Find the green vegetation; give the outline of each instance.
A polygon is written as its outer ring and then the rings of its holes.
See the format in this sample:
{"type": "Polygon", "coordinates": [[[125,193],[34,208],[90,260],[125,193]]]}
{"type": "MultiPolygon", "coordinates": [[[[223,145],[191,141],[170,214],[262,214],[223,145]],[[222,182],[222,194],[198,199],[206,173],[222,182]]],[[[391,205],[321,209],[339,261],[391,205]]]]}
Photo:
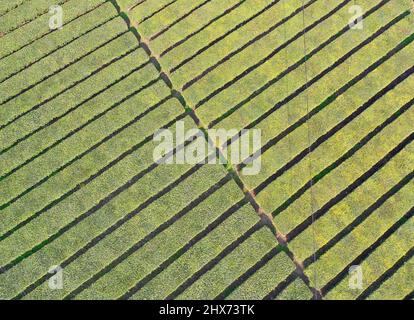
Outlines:
{"type": "MultiPolygon", "coordinates": [[[[410,0],[350,0],[334,1],[312,0],[87,0],[8,0],[0,4],[0,299],[261,299],[284,300],[335,299],[413,299],[413,208],[414,147],[413,143],[414,31],[410,0]],[[207,148],[209,129],[261,129],[260,155],[261,169],[257,175],[242,176],[243,165],[199,164],[158,164],[152,156],[158,144],[153,138],[158,129],[166,128],[175,133],[177,121],[183,121],[187,129],[201,129],[206,135],[199,138],[207,148]],[[64,14],[62,29],[49,29],[49,7],[60,4],[64,14]],[[60,266],[64,273],[62,290],[50,290],[51,266],[60,266]],[[352,4],[363,8],[363,29],[350,28],[352,4]],[[361,288],[350,287],[350,266],[361,266],[362,280],[361,288]]],[[[190,137],[166,152],[171,159],[196,145],[190,137]]],[[[213,145],[217,152],[207,157],[222,157],[238,140],[233,138],[230,145],[213,145]]]]}
{"type": "MultiPolygon", "coordinates": [[[[65,47],[70,43],[76,45],[80,45],[75,42],[79,39],[85,40],[82,37],[106,22],[116,16],[116,11],[112,5],[107,3],[83,16],[79,18],[67,27],[64,32],[55,32],[46,38],[40,39],[31,45],[26,47],[12,55],[9,56],[0,62],[2,70],[3,76],[8,78],[40,60],[46,61],[46,65],[50,64],[50,59],[59,61],[58,57],[53,56],[53,53],[61,48],[65,47]]],[[[5,81],[3,77],[0,81],[5,81]]],[[[66,54],[62,58],[66,58],[66,54]]]]}

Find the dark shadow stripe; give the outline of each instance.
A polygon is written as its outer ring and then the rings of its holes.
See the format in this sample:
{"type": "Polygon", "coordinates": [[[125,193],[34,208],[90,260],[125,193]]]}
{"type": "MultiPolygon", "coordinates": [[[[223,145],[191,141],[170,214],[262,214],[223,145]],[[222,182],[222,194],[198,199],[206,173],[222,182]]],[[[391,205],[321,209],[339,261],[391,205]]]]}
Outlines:
{"type": "Polygon", "coordinates": [[[24,2],[31,1],[29,0],[23,0],[21,3],[7,9],[4,12],[0,14],[0,18],[1,18],[10,12],[16,9],[22,5],[26,3],[24,2]]]}
{"type": "MultiPolygon", "coordinates": [[[[246,198],[255,210],[259,212],[260,207],[250,192],[245,192],[246,188],[238,175],[233,169],[225,167],[226,169],[231,175],[236,183],[240,188],[243,192],[246,198]]],[[[184,98],[180,92],[173,90],[173,95],[176,96],[183,105],[184,109],[187,110],[190,115],[196,124],[199,126],[202,124],[192,109],[190,109],[186,103],[184,98]]],[[[206,140],[210,143],[209,137],[204,128],[202,128],[204,135],[205,133],[206,140]]],[[[309,281],[303,273],[302,276],[309,287],[309,281]]],[[[216,153],[221,154],[220,150],[216,147],[216,153]]],[[[293,260],[293,254],[289,253],[289,257],[293,260]]],[[[167,82],[171,83],[166,74],[167,82]]],[[[171,86],[172,88],[172,83],[171,86]]]]}
{"type": "Polygon", "coordinates": [[[375,164],[367,171],[353,182],[346,188],[338,194],[332,198],[319,209],[292,230],[287,236],[288,241],[290,241],[296,237],[311,225],[333,207],[345,198],[351,193],[365,182],[390,161],[394,157],[413,141],[414,137],[414,133],[412,133],[407,137],[398,145],[380,160],[375,164]]]}
{"type": "Polygon", "coordinates": [[[188,17],[196,11],[204,6],[212,0],[205,0],[205,1],[201,3],[182,16],[166,27],[152,36],[151,36],[149,40],[152,41],[156,39],[163,34],[182,21],[188,17]]]}
{"type": "Polygon", "coordinates": [[[211,25],[230,13],[237,8],[243,4],[246,0],[240,0],[240,1],[220,14],[198,29],[175,43],[163,51],[160,55],[160,57],[162,57],[168,53],[181,45],[190,39],[204,30],[211,25]]]}
{"type": "Polygon", "coordinates": [[[174,4],[178,0],[174,0],[169,3],[165,5],[151,14],[145,17],[138,22],[140,24],[150,19],[156,15],[157,14],[161,12],[169,7],[174,4]]]}
{"type": "MultiPolygon", "coordinates": [[[[32,89],[63,71],[68,68],[74,65],[78,62],[87,57],[93,54],[107,45],[112,42],[116,40],[129,32],[129,30],[125,30],[127,31],[122,32],[114,37],[106,41],[85,54],[77,58],[71,62],[62,67],[32,84],[27,87],[26,88],[21,90],[20,92],[9,97],[4,101],[0,103],[0,106],[5,104],[16,98],[20,95],[32,89]]],[[[113,17],[110,21],[114,19],[113,17]]]]}
{"type": "MultiPolygon", "coordinates": [[[[115,231],[139,213],[153,203],[158,199],[172,190],[200,169],[203,165],[196,165],[190,169],[155,195],[152,196],[142,203],[134,210],[129,213],[125,216],[118,220],[118,221],[103,232],[91,240],[84,246],[64,261],[61,265],[64,269],[66,267],[88,251],[96,245],[103,239],[115,231]]],[[[33,291],[43,283],[48,280],[51,276],[51,274],[47,273],[35,282],[27,287],[24,291],[20,293],[12,299],[20,299],[27,295],[33,291]]]]}
{"type": "Polygon", "coordinates": [[[414,298],[414,290],[412,291],[406,296],[405,296],[403,300],[413,300],[414,298]]]}
{"type": "Polygon", "coordinates": [[[147,1],[148,0],[139,0],[139,1],[130,7],[128,8],[127,9],[128,12],[134,9],[140,5],[147,1]]]}
{"type": "MultiPolygon", "coordinates": [[[[5,33],[4,35],[7,35],[27,25],[35,20],[36,20],[44,15],[48,14],[49,10],[49,6],[47,9],[43,11],[38,15],[28,19],[30,20],[25,21],[21,24],[10,30],[5,33]]],[[[57,1],[56,5],[60,5],[61,6],[66,3],[70,1],[71,0],[57,0],[57,1]]]]}
{"type": "MultiPolygon", "coordinates": [[[[61,228],[56,233],[40,243],[35,246],[10,262],[0,268],[0,275],[8,271],[22,261],[32,255],[46,246],[77,225],[110,202],[117,196],[128,189],[142,178],[151,172],[160,165],[154,162],[154,163],[134,176],[127,182],[113,191],[108,195],[104,198],[99,201],[99,203],[94,206],[86,212],[77,217],[68,224],[61,228]]],[[[191,141],[187,140],[185,144],[181,145],[175,149],[171,152],[167,154],[167,158],[171,157],[178,151],[188,145],[191,141]]],[[[81,188],[82,184],[80,184],[75,188],[81,188]]],[[[149,140],[153,139],[151,135],[149,140]]]]}
{"type": "MultiPolygon", "coordinates": [[[[57,31],[59,29],[55,29],[47,32],[23,45],[23,46],[1,57],[0,56],[0,61],[8,57],[25,48],[31,45],[37,41],[44,38],[52,33],[57,31]]],[[[107,3],[103,2],[98,5],[86,11],[66,22],[66,24],[64,20],[63,27],[64,27],[73,22],[83,17],[96,9],[97,9],[107,3]]]]}
{"type": "Polygon", "coordinates": [[[21,68],[20,69],[13,72],[1,80],[0,81],[0,85],[11,78],[15,76],[39,62],[49,57],[61,49],[64,49],[72,43],[78,40],[83,36],[88,34],[94,31],[100,27],[104,25],[114,18],[110,18],[81,33],[72,39],[67,42],[57,46],[57,47],[53,49],[49,52],[34,61],[31,62],[21,68]]]}
{"type": "Polygon", "coordinates": [[[402,257],[389,269],[384,273],[377,279],[367,288],[357,297],[357,300],[362,300],[366,299],[376,290],[387,280],[393,275],[406,263],[414,256],[414,247],[413,247],[402,257]]]}
{"type": "MultiPolygon", "coordinates": [[[[81,130],[113,109],[134,96],[138,94],[142,91],[150,87],[161,79],[157,78],[150,81],[142,87],[130,94],[100,113],[95,115],[85,123],[79,127],[72,130],[63,137],[57,140],[47,147],[38,153],[17,166],[2,176],[0,177],[0,181],[15,173],[16,172],[59,144],[81,130]]],[[[82,103],[75,106],[64,112],[65,113],[53,119],[46,124],[38,128],[32,132],[20,139],[2,152],[0,152],[0,155],[9,150],[28,138],[42,130],[48,127],[80,107],[85,103],[99,95],[101,93],[97,93],[92,97],[90,97],[82,103]]],[[[111,86],[116,84],[114,82],[111,86]]],[[[107,90],[108,88],[103,89],[107,90]]]]}
{"type": "Polygon", "coordinates": [[[224,249],[214,258],[207,263],[199,270],[195,273],[189,278],[170,294],[166,298],[165,300],[171,300],[175,299],[193,284],[199,279],[206,273],[212,269],[223,259],[230,254],[240,245],[261,228],[263,227],[263,222],[259,221],[247,231],[229,245],[224,249]]]}
{"type": "Polygon", "coordinates": [[[414,71],[414,65],[402,74],[392,81],[392,82],[382,89],[356,110],[350,115],[332,128],[327,132],[321,136],[307,148],[304,149],[291,160],[282,167],[275,172],[255,188],[255,193],[257,194],[264,190],[267,186],[278,178],[287,171],[297,164],[306,157],[306,156],[314,151],[321,145],[327,141],[335,134],[345,127],[348,124],[361,114],[385,95],[392,90],[403,81],[409,77],[414,71]]]}
{"type": "MultiPolygon", "coordinates": [[[[97,177],[102,174],[106,171],[129,155],[131,154],[147,143],[153,138],[153,134],[151,134],[129,149],[112,161],[106,166],[100,169],[97,173],[93,175],[89,178],[84,181],[75,188],[68,192],[64,195],[55,200],[44,208],[35,214],[36,215],[40,214],[43,212],[48,210],[56,204],[81,188],[81,186],[85,185],[89,183],[97,177]]],[[[183,113],[171,121],[166,125],[162,128],[167,128],[177,121],[183,119],[187,114],[183,113]]],[[[162,100],[151,108],[155,108],[166,101],[169,97],[166,98],[166,100],[162,100]]],[[[113,134],[106,137],[106,141],[110,139],[114,136],[114,132],[113,134]]],[[[76,158],[71,162],[74,162],[78,159],[76,158]]],[[[55,172],[57,173],[51,174],[54,176],[59,172],[55,172]]]]}
{"type": "Polygon", "coordinates": [[[291,284],[298,278],[296,271],[293,271],[285,280],[280,283],[269,293],[262,299],[264,300],[275,300],[277,296],[291,284]]]}
{"type": "MultiPolygon", "coordinates": [[[[172,264],[176,261],[189,250],[208,235],[208,234],[214,230],[222,224],[228,218],[248,202],[245,198],[240,201],[228,209],[194,237],[185,245],[178,250],[171,256],[150,273],[135,284],[135,285],[119,298],[121,300],[126,300],[130,298],[137,292],[165,270],[172,264]]],[[[228,180],[232,180],[231,175],[227,174],[228,180]]]]}
{"type": "Polygon", "coordinates": [[[322,294],[325,295],[331,290],[348,274],[349,268],[352,265],[359,265],[372,253],[392,235],[409,219],[413,216],[414,212],[414,206],[409,211],[384,233],[371,245],[367,248],[360,254],[349,264],[332,279],[321,289],[322,294]]]}
{"type": "MultiPolygon", "coordinates": [[[[354,229],[369,217],[371,213],[378,209],[381,205],[405,186],[414,176],[414,172],[413,172],[407,176],[380,198],[372,205],[360,215],[349,225],[345,228],[339,233],[323,247],[319,248],[315,255],[313,255],[304,260],[303,265],[306,267],[310,265],[315,257],[320,257],[325,253],[354,229]]],[[[249,277],[252,273],[245,277],[243,281],[227,289],[220,295],[216,298],[219,300],[225,299],[231,292],[249,277]]],[[[294,200],[288,200],[285,204],[281,206],[285,209],[291,204],[294,200]]],[[[394,117],[390,117],[387,121],[380,126],[375,129],[377,130],[381,130],[380,128],[385,127],[387,122],[394,117]]],[[[273,257],[273,256],[258,267],[254,268],[259,269],[273,257]]],[[[395,113],[396,114],[401,115],[400,110],[395,113]]],[[[367,135],[363,140],[369,139],[367,135]]],[[[305,185],[310,187],[310,182],[305,185]]],[[[361,142],[355,146],[360,146],[361,142]]],[[[295,199],[299,198],[299,196],[296,196],[295,199]]],[[[280,209],[276,211],[281,211],[280,209]]]]}
{"type": "MultiPolygon", "coordinates": [[[[85,156],[110,139],[111,139],[123,130],[131,125],[136,122],[144,116],[150,111],[151,111],[155,108],[151,107],[139,115],[133,120],[115,131],[101,140],[85,151],[80,154],[76,156],[66,163],[56,169],[51,173],[41,179],[27,189],[22,192],[4,204],[0,205],[0,211],[8,207],[35,189],[43,184],[51,178],[77,161],[85,156]]],[[[68,134],[73,135],[78,132],[91,123],[102,116],[111,110],[108,109],[100,114],[95,116],[94,118],[68,134]]],[[[155,83],[160,80],[157,78],[148,83],[143,87],[138,90],[138,93],[143,90],[150,87],[155,83]]],[[[117,103],[111,107],[113,109],[117,107],[122,103],[134,96],[135,93],[128,96],[121,101],[117,103]]],[[[59,140],[53,144],[59,144],[64,140],[59,140]]],[[[9,175],[13,174],[16,171],[12,170],[9,175]]],[[[42,154],[48,150],[45,151],[40,153],[42,154]]],[[[18,166],[21,167],[22,165],[18,166]]]]}
{"type": "MultiPolygon", "coordinates": [[[[237,30],[253,20],[259,16],[278,3],[281,0],[273,0],[272,2],[255,14],[249,18],[240,23],[231,29],[221,36],[210,42],[202,48],[198,50],[192,55],[181,62],[170,70],[170,73],[173,73],[191,61],[196,57],[210,48],[237,30]]],[[[318,0],[314,0],[312,1],[316,1],[318,0]]]]}
{"type": "MultiPolygon", "coordinates": [[[[72,164],[97,148],[104,143],[108,141],[114,137],[122,131],[131,125],[135,123],[148,113],[157,108],[171,98],[171,96],[168,96],[145,111],[132,120],[103,139],[87,150],[80,154],[64,165],[56,170],[36,184],[36,186],[40,185],[45,182],[50,178],[54,176],[64,169],[68,167],[72,164]]],[[[143,140],[127,151],[117,158],[118,161],[113,160],[111,163],[115,164],[131,153],[137,150],[141,146],[147,143],[151,139],[152,135],[147,137],[143,140]]],[[[182,114],[168,124],[167,127],[176,120],[182,118],[184,114],[182,114]]],[[[32,187],[25,191],[24,194],[26,194],[35,189],[33,185],[32,187]]],[[[1,211],[11,204],[7,203],[0,207],[1,211]]],[[[0,237],[0,241],[3,239],[0,237]]],[[[17,199],[14,201],[13,202],[17,201],[17,199]]],[[[18,197],[22,197],[22,195],[18,197]]],[[[85,184],[86,182],[82,183],[85,184]]]]}
{"type": "MultiPolygon", "coordinates": [[[[10,120],[5,124],[0,126],[0,131],[20,119],[25,116],[31,112],[36,110],[53,100],[59,96],[67,92],[75,87],[80,84],[91,78],[112,64],[122,59],[136,50],[141,47],[134,47],[125,53],[114,58],[106,63],[102,65],[85,77],[75,82],[68,87],[59,92],[34,106],[28,110],[25,111],[16,116],[11,120],[10,120]]],[[[2,150],[0,153],[0,155],[6,151],[2,150]]]]}
{"type": "MultiPolygon", "coordinates": [[[[37,128],[33,131],[20,138],[4,149],[0,151],[0,155],[4,154],[21,143],[42,130],[52,125],[90,101],[97,97],[104,92],[114,86],[126,79],[134,73],[146,67],[151,62],[147,61],[138,66],[134,68],[111,83],[106,87],[93,94],[81,102],[70,108],[60,115],[54,118],[45,124],[37,128]]],[[[0,181],[11,174],[9,173],[0,177],[0,181]]],[[[122,55],[122,57],[125,57],[135,51],[135,50],[122,55]]],[[[35,158],[31,158],[30,162],[35,158]]]]}
{"type": "MultiPolygon", "coordinates": [[[[245,70],[237,76],[211,93],[196,104],[194,109],[196,109],[208,101],[216,95],[241,79],[246,76],[261,65],[270,59],[283,49],[301,37],[302,35],[310,30],[339,10],[351,0],[345,0],[340,5],[318,20],[275,49],[269,54],[245,70]]],[[[185,91],[208,74],[248,47],[257,42],[299,14],[317,0],[313,0],[308,2],[305,6],[301,6],[288,16],[278,21],[277,23],[267,30],[249,41],[242,46],[227,55],[205,70],[200,74],[183,85],[182,90],[185,91]]]]}
{"type": "MultiPolygon", "coordinates": [[[[348,25],[341,30],[326,41],[321,44],[311,52],[295,63],[287,68],[281,73],[261,87],[257,89],[250,95],[246,98],[231,108],[219,117],[211,122],[209,125],[209,128],[213,127],[223,120],[231,115],[251,101],[272,86],[299,67],[315,55],[326,47],[331,44],[337,39],[343,35],[350,29],[348,25]]],[[[343,56],[327,69],[327,73],[322,73],[317,76],[318,80],[337,67],[350,57],[369,43],[363,42],[352,50],[343,56]]],[[[387,0],[382,2],[364,14],[363,18],[366,18],[373,13],[390,0],[387,0]]],[[[375,35],[371,37],[371,41],[374,40],[375,35]]],[[[278,108],[284,106],[279,104],[278,108]]],[[[382,62],[378,64],[379,66],[382,62]]],[[[356,81],[354,84],[359,81],[356,81]]],[[[269,116],[270,114],[266,115],[269,116]]]]}
{"type": "Polygon", "coordinates": [[[371,140],[377,135],[386,127],[394,121],[405,112],[410,109],[412,105],[414,100],[412,100],[397,111],[390,117],[384,122],[369,133],[350,149],[343,155],[308,181],[282,204],[272,212],[272,216],[275,217],[282,212],[288,208],[291,204],[297,200],[308,190],[317,183],[347,160],[351,158],[355,153],[361,149],[371,140]]]}
{"type": "MultiPolygon", "coordinates": [[[[184,208],[177,213],[154,230],[148,234],[119,256],[97,273],[70,293],[63,299],[70,300],[88,288],[94,283],[111,271],[114,268],[135,253],[158,235],[160,234],[199,205],[223,186],[232,179],[230,175],[227,175],[204,192],[184,208]]],[[[178,184],[174,183],[171,189],[178,184]]],[[[197,165],[197,168],[202,166],[197,165]]]]}
{"type": "Polygon", "coordinates": [[[301,118],[293,124],[273,138],[268,141],[265,145],[256,152],[250,155],[246,160],[246,164],[243,163],[239,165],[239,169],[243,168],[248,164],[262,155],[268,150],[279,142],[284,138],[309,120],[336,100],[340,96],[353,86],[362,80],[386,61],[388,60],[404,48],[414,40],[414,35],[408,37],[409,41],[404,40],[396,47],[390,51],[361,73],[343,86],[326,99],[320,104],[306,115],[301,118]]]}
{"type": "Polygon", "coordinates": [[[326,253],[342,240],[367,219],[386,202],[408,184],[414,177],[414,173],[413,171],[406,176],[384,194],[371,205],[366,209],[348,225],[344,228],[330,240],[326,244],[321,247],[313,254],[304,260],[303,264],[306,269],[309,266],[326,253]]]}
{"type": "MultiPolygon", "coordinates": [[[[289,96],[282,101],[278,103],[273,107],[269,110],[267,111],[258,118],[248,126],[245,128],[249,129],[255,126],[266,118],[272,113],[279,109],[282,106],[303,92],[312,85],[318,81],[336,67],[336,63],[330,67],[331,68],[326,69],[321,73],[309,81],[309,82],[298,89],[289,96]]],[[[405,11],[404,13],[389,23],[397,22],[402,19],[404,14],[405,17],[406,13],[405,11]]],[[[345,56],[342,60],[346,60],[345,56]]]]}
{"type": "MultiPolygon", "coordinates": [[[[84,152],[80,155],[74,158],[77,160],[72,160],[65,166],[67,167],[72,164],[76,161],[88,154],[106,142],[113,138],[121,132],[130,126],[136,123],[146,115],[157,108],[171,98],[169,96],[158,103],[154,105],[117,130],[94,145],[89,149],[84,152]]],[[[43,209],[35,214],[27,218],[11,229],[5,233],[0,236],[0,241],[2,241],[32,221],[44,212],[43,209]]],[[[45,178],[41,180],[43,183],[48,180],[51,176],[55,176],[59,171],[55,171],[52,175],[45,178]]],[[[26,192],[27,193],[34,190],[36,188],[33,188],[26,192]]],[[[61,167],[63,168],[59,168],[61,172],[65,168],[61,167]]]]}
{"type": "Polygon", "coordinates": [[[279,253],[283,250],[278,246],[273,248],[267,253],[257,262],[244,273],[236,279],[228,286],[218,295],[213,300],[225,300],[233,291],[244,283],[254,274],[263,267],[270,261],[279,253]]]}

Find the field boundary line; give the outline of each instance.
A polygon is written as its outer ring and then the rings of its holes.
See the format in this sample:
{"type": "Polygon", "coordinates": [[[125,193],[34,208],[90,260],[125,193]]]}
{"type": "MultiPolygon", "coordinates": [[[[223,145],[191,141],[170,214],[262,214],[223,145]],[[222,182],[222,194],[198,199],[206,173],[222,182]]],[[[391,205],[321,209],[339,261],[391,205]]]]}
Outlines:
{"type": "MultiPolygon", "coordinates": [[[[269,214],[264,211],[256,200],[252,192],[247,189],[239,175],[239,173],[230,166],[224,165],[223,166],[233,178],[236,183],[246,198],[252,206],[260,218],[259,223],[269,227],[270,230],[275,236],[279,245],[283,247],[289,257],[296,266],[298,276],[302,279],[312,293],[316,299],[318,295],[315,289],[309,287],[310,283],[309,279],[304,272],[303,268],[296,260],[293,253],[288,249],[285,236],[279,232],[269,214]]],[[[216,154],[221,158],[225,158],[222,152],[210,138],[207,131],[193,109],[188,105],[182,93],[174,88],[168,75],[163,71],[158,59],[147,45],[141,41],[142,38],[138,30],[130,25],[130,21],[127,15],[120,11],[120,8],[117,4],[116,0],[113,0],[115,6],[119,11],[119,15],[125,19],[125,21],[130,28],[134,28],[136,37],[140,44],[147,47],[147,51],[150,56],[150,60],[153,62],[159,72],[162,79],[171,89],[172,95],[179,100],[187,114],[189,114],[196,125],[203,133],[208,144],[216,150],[216,154]]],[[[172,296],[179,291],[171,294],[172,296]]]]}

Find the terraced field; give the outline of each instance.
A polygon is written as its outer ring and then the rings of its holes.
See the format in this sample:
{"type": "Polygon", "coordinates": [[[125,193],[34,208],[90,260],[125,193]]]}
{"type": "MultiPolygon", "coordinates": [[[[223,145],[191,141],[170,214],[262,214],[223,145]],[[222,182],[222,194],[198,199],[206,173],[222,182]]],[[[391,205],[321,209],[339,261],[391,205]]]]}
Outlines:
{"type": "Polygon", "coordinates": [[[0,299],[414,299],[414,130],[414,21],[412,0],[87,0],[0,0],[0,299]],[[153,136],[160,129],[177,130],[179,122],[196,133],[164,152],[166,159],[174,159],[201,143],[211,152],[205,155],[215,165],[202,162],[167,165],[154,161],[153,154],[158,145],[153,136]],[[230,165],[234,147],[246,129],[261,129],[261,145],[252,149],[242,164],[230,165]],[[222,145],[209,136],[209,128],[241,132],[222,145]],[[49,7],[58,4],[63,12],[63,27],[51,30],[49,7]],[[254,175],[243,175],[242,168],[260,157],[261,171],[254,175]],[[57,290],[50,287],[56,265],[63,271],[63,286],[57,290]],[[360,267],[362,285],[352,288],[351,266],[360,267]],[[354,6],[364,9],[355,16],[354,6]],[[220,164],[218,160],[228,159],[228,164],[220,164]],[[362,20],[356,29],[349,26],[362,20]]]}

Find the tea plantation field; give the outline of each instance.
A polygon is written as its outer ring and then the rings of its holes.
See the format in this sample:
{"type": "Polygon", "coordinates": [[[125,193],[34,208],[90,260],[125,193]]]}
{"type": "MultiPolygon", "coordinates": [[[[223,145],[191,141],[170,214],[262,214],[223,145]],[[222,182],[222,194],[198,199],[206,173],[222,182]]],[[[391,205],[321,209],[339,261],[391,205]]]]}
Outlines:
{"type": "Polygon", "coordinates": [[[0,0],[0,299],[265,299],[288,300],[331,299],[414,299],[414,21],[413,0],[0,0]],[[152,157],[159,143],[153,136],[162,128],[176,134],[180,124],[198,134],[188,135],[165,152],[165,159],[174,160],[201,144],[207,151],[204,162],[163,164],[152,157]],[[261,130],[261,142],[244,155],[244,163],[230,164],[240,140],[248,130],[261,130]],[[235,133],[226,143],[213,139],[209,133],[213,128],[235,133]],[[260,159],[260,172],[244,176],[243,169],[254,159],[260,159]],[[51,7],[61,9],[61,26],[52,29],[51,22],[57,13],[51,7]]]}

